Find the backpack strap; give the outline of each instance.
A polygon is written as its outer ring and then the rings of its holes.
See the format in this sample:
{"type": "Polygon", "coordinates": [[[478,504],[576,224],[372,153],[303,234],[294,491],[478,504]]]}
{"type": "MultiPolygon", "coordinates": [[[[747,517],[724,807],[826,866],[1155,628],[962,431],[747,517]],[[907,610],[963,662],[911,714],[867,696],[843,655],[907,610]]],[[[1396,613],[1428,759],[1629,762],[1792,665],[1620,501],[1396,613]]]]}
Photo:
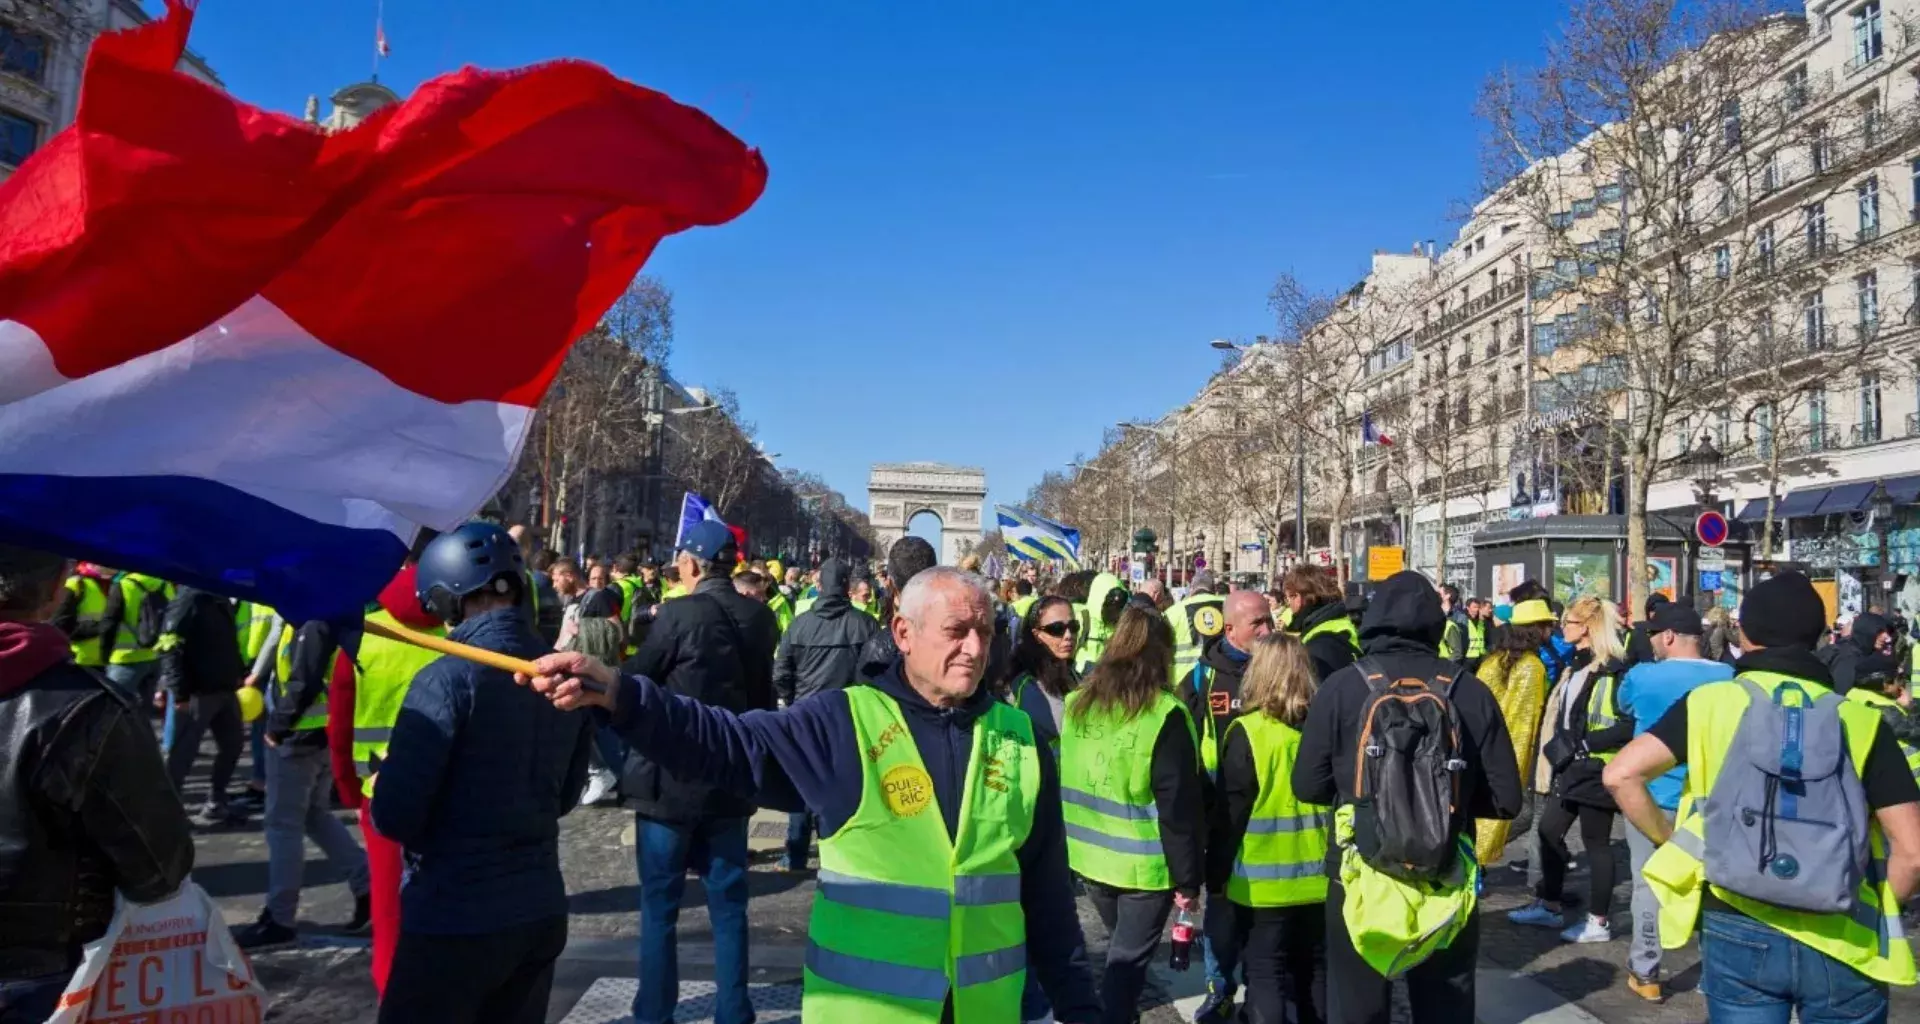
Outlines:
{"type": "Polygon", "coordinates": [[[1377,663],[1371,658],[1364,657],[1355,661],[1355,666],[1362,675],[1372,693],[1380,693],[1390,688],[1390,684],[1385,674],[1377,663]]]}

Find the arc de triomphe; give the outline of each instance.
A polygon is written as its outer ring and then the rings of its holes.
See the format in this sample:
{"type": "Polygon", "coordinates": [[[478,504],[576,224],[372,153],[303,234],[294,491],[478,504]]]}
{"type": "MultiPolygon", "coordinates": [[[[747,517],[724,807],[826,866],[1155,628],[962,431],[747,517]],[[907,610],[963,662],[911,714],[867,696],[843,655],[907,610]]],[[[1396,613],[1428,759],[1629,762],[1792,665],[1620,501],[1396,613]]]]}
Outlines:
{"type": "Polygon", "coordinates": [[[869,480],[870,519],[880,546],[876,554],[883,559],[893,542],[905,534],[911,518],[923,511],[934,513],[941,521],[940,559],[943,564],[954,565],[980,540],[987,487],[983,469],[972,467],[960,467],[928,462],[873,464],[869,480]]]}

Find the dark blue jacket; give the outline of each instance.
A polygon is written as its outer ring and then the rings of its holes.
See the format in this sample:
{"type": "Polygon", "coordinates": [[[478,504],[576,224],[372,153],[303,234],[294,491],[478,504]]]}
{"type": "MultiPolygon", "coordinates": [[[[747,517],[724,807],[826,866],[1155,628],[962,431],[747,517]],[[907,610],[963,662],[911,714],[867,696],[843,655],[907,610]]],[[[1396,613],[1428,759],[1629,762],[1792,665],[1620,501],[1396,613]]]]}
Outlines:
{"type": "MultiPolygon", "coordinates": [[[[821,838],[832,837],[858,809],[864,774],[846,692],[836,689],[802,699],[784,711],[755,711],[740,715],[671,693],[641,676],[622,676],[612,723],[632,747],[678,775],[706,779],[770,808],[791,811],[810,809],[818,816],[821,838]]],[[[1067,864],[1057,768],[1049,757],[1041,757],[1041,784],[1033,828],[1019,851],[1030,969],[1036,973],[1062,1024],[1097,1021],[1099,1013],[1067,864]]],[[[871,684],[897,700],[930,778],[950,836],[957,832],[961,793],[971,754],[973,725],[993,701],[984,686],[958,709],[935,708],[904,681],[898,659],[871,684]]]]}
{"type": "MultiPolygon", "coordinates": [[[[405,848],[407,863],[402,892],[404,931],[471,936],[568,913],[558,853],[559,819],[573,807],[585,782],[591,720],[557,710],[544,698],[515,684],[509,673],[444,656],[416,674],[403,703],[386,760],[380,764],[371,809],[376,829],[405,848]]],[[[550,651],[522,612],[499,608],[463,622],[449,638],[493,651],[532,659],[550,651]]]]}

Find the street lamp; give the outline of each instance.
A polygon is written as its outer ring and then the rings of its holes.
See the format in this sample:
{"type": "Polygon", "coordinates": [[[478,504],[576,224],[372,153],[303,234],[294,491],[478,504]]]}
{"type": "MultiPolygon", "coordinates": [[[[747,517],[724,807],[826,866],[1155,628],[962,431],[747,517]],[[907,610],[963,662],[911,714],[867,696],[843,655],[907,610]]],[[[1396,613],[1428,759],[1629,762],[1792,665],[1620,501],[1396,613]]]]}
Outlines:
{"type": "Polygon", "coordinates": [[[1890,565],[1890,535],[1894,510],[1894,504],[1892,496],[1885,486],[1884,479],[1878,479],[1866,501],[1872,518],[1877,539],[1878,553],[1878,577],[1882,594],[1880,609],[1882,613],[1891,613],[1891,592],[1894,578],[1890,565]]]}
{"type": "MultiPolygon", "coordinates": [[[[1703,508],[1714,508],[1719,504],[1715,491],[1718,475],[1724,463],[1724,456],[1714,444],[1711,431],[1703,429],[1699,443],[1683,457],[1691,472],[1697,502],[1703,508]]],[[[1690,571],[1694,578],[1694,602],[1696,610],[1705,611],[1707,597],[1698,585],[1699,578],[1700,544],[1697,535],[1690,531],[1688,537],[1690,571]]]]}
{"type": "Polygon", "coordinates": [[[1130,431],[1151,435],[1158,443],[1166,446],[1165,460],[1169,482],[1169,515],[1166,548],[1170,556],[1166,560],[1166,585],[1170,588],[1174,585],[1173,574],[1174,551],[1178,490],[1178,476],[1177,453],[1173,451],[1173,440],[1165,428],[1123,422],[1119,425],[1123,432],[1130,431]]]}

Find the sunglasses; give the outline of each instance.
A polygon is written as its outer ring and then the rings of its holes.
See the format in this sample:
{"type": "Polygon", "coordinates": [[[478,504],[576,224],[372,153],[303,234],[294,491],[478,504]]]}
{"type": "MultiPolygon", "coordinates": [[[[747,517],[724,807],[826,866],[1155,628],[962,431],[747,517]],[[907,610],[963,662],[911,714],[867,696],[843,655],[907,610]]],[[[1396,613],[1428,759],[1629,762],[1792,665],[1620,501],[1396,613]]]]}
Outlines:
{"type": "Polygon", "coordinates": [[[1056,638],[1060,638],[1077,633],[1080,627],[1077,621],[1071,620],[1065,620],[1037,626],[1036,630],[1056,638]]]}

